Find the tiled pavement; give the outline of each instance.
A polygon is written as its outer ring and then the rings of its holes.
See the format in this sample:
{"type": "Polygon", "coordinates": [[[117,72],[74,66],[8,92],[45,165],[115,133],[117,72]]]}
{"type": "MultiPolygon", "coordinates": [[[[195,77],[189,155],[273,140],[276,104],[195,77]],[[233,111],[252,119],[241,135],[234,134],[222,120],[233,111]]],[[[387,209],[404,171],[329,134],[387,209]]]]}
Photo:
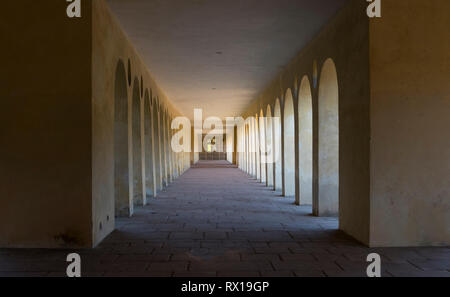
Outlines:
{"type": "Polygon", "coordinates": [[[311,206],[293,206],[293,199],[282,197],[235,168],[226,168],[201,166],[189,170],[146,206],[137,208],[134,217],[116,219],[117,229],[95,249],[79,250],[38,250],[0,249],[0,276],[64,276],[67,264],[65,260],[68,252],[78,252],[82,256],[82,276],[364,276],[368,264],[364,261],[369,252],[378,252],[382,257],[382,276],[450,276],[450,248],[388,248],[370,249],[361,245],[337,230],[338,222],[336,218],[318,218],[310,215],[311,206]]]}

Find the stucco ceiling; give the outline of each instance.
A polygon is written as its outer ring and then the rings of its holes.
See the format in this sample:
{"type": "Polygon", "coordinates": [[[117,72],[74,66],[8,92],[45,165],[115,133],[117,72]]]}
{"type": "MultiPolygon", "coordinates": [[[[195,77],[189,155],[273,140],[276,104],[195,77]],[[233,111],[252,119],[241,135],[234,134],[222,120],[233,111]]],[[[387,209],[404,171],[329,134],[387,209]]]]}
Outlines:
{"type": "Polygon", "coordinates": [[[222,117],[240,115],[258,94],[307,43],[347,0],[107,0],[111,8],[161,88],[180,111],[192,119],[194,108],[203,108],[203,117],[212,116],[222,117]]]}

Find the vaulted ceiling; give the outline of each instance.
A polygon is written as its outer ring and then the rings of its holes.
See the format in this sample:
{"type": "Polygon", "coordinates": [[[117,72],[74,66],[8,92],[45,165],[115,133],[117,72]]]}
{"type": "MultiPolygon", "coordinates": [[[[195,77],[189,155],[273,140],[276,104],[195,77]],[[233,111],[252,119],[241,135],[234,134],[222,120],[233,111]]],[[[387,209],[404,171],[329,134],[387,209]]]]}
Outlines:
{"type": "Polygon", "coordinates": [[[111,8],[161,88],[180,111],[192,119],[194,108],[203,108],[203,117],[212,116],[224,117],[240,115],[257,95],[282,69],[319,31],[347,0],[107,0],[111,8]]]}

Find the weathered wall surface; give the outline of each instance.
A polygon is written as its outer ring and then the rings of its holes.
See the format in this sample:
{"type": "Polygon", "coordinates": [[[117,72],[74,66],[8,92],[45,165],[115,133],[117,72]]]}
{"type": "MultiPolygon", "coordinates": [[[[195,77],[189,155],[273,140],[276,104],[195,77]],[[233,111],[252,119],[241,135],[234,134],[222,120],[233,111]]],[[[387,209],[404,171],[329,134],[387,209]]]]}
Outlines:
{"type": "Polygon", "coordinates": [[[0,32],[2,64],[0,77],[0,247],[42,247],[91,246],[91,66],[91,5],[82,5],[82,19],[69,19],[66,14],[67,2],[58,0],[44,1],[23,0],[19,1],[3,1],[0,22],[0,32]]]}
{"type": "Polygon", "coordinates": [[[371,238],[369,243],[373,246],[450,245],[450,64],[450,2],[443,0],[411,0],[393,1],[383,1],[382,19],[375,19],[370,22],[371,132],[371,238]]]}
{"type": "MultiPolygon", "coordinates": [[[[370,132],[369,109],[370,96],[369,85],[369,70],[368,19],[366,13],[366,1],[352,0],[344,8],[339,11],[321,31],[285,68],[252,103],[244,116],[256,115],[262,109],[265,113],[268,105],[274,110],[275,99],[280,98],[283,112],[284,112],[284,99],[287,88],[293,90],[295,114],[295,142],[298,143],[298,89],[303,76],[307,75],[312,85],[315,80],[313,73],[313,62],[317,61],[319,76],[323,64],[328,58],[332,58],[336,66],[338,79],[339,97],[339,202],[340,229],[362,242],[369,244],[369,180],[369,140],[370,132]]],[[[314,198],[317,202],[318,188],[318,85],[311,86],[313,105],[313,151],[314,155],[313,172],[313,190],[314,198]]],[[[299,192],[298,146],[296,146],[296,196],[299,192]]]]}
{"type": "MultiPolygon", "coordinates": [[[[148,91],[153,101],[152,109],[157,108],[167,112],[173,118],[180,115],[157,85],[137,52],[123,31],[104,0],[92,0],[93,10],[93,29],[92,102],[92,137],[93,141],[92,148],[92,173],[93,179],[92,186],[93,228],[93,241],[94,245],[98,243],[114,229],[114,101],[115,70],[118,62],[122,61],[128,70],[128,59],[131,66],[131,85],[128,86],[129,114],[131,113],[131,103],[134,79],[136,78],[143,83],[141,95],[148,91]]],[[[143,96],[141,96],[141,109],[144,108],[143,96]]],[[[155,139],[155,146],[158,141],[155,139]]],[[[165,150],[161,146],[161,151],[165,150]]],[[[160,162],[164,164],[164,159],[160,162]]]]}

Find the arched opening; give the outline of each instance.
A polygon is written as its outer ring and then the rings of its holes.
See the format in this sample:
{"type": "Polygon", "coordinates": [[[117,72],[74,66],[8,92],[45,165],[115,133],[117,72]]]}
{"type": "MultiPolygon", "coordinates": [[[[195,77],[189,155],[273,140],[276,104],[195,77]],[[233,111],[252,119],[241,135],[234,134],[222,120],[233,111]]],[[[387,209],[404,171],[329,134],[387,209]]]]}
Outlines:
{"type": "Polygon", "coordinates": [[[288,89],[285,96],[284,111],[284,166],[284,186],[283,190],[284,196],[295,196],[295,133],[295,129],[294,108],[292,94],[290,89],[288,89]]]}
{"type": "Polygon", "coordinates": [[[142,167],[143,162],[142,149],[141,124],[141,101],[140,92],[139,81],[136,77],[134,80],[132,98],[132,139],[133,173],[133,182],[134,204],[142,205],[144,200],[143,180],[142,167]]]}
{"type": "Polygon", "coordinates": [[[161,173],[162,183],[163,187],[167,186],[166,173],[166,161],[165,140],[165,135],[164,131],[165,127],[164,122],[164,112],[161,107],[160,112],[160,118],[159,120],[160,124],[159,128],[160,132],[160,140],[161,166],[161,173]]]}
{"type": "Polygon", "coordinates": [[[119,61],[116,67],[114,91],[114,187],[115,209],[115,216],[130,216],[132,213],[132,205],[130,205],[132,201],[130,194],[129,184],[128,139],[128,104],[127,81],[127,76],[125,66],[122,61],[119,61]]]}
{"type": "Polygon", "coordinates": [[[244,164],[245,172],[249,173],[248,172],[248,168],[249,164],[248,157],[248,126],[247,122],[245,122],[243,127],[244,133],[244,164]]]}
{"type": "Polygon", "coordinates": [[[245,173],[247,169],[246,160],[247,162],[246,155],[246,126],[244,122],[241,129],[242,133],[241,140],[242,138],[242,158],[241,156],[242,162],[242,168],[245,173]]]}
{"type": "Polygon", "coordinates": [[[244,171],[245,171],[244,164],[244,125],[243,125],[239,127],[239,152],[238,150],[239,156],[239,168],[244,171]]]}
{"type": "Polygon", "coordinates": [[[166,176],[167,184],[169,184],[171,180],[171,151],[169,141],[169,116],[168,111],[165,111],[164,126],[165,143],[166,157],[166,176]]]}
{"type": "Polygon", "coordinates": [[[154,152],[155,172],[154,170],[155,175],[156,189],[157,192],[161,190],[162,189],[161,174],[161,157],[160,140],[159,117],[159,107],[158,103],[155,98],[153,105],[153,124],[154,138],[153,136],[154,142],[154,152]]]}
{"type": "MultiPolygon", "coordinates": [[[[176,163],[176,155],[175,151],[174,151],[171,146],[172,158],[172,171],[173,177],[174,179],[178,177],[178,175],[176,163]]],[[[172,138],[174,134],[174,130],[170,129],[171,132],[170,137],[170,144],[172,139],[172,138]]],[[[173,117],[171,117],[169,121],[169,128],[171,128],[172,120],[173,122],[173,117]]]]}
{"type": "Polygon", "coordinates": [[[260,136],[259,121],[259,117],[257,113],[254,118],[254,133],[255,147],[254,151],[255,161],[256,179],[260,181],[261,181],[261,169],[260,150],[260,136]]]}
{"type": "Polygon", "coordinates": [[[144,128],[145,150],[145,166],[146,188],[146,196],[152,197],[156,197],[154,174],[154,158],[153,135],[153,127],[151,97],[147,89],[144,96],[144,128]]]}
{"type": "Polygon", "coordinates": [[[172,149],[171,147],[172,129],[170,128],[171,126],[171,122],[172,120],[170,114],[168,114],[167,121],[167,125],[166,123],[167,128],[168,138],[168,146],[169,166],[169,182],[172,182],[175,176],[174,171],[174,167],[173,158],[174,160],[173,154],[174,154],[172,149]]]}
{"type": "Polygon", "coordinates": [[[319,85],[319,96],[318,100],[319,116],[319,156],[318,161],[319,179],[318,202],[315,208],[315,213],[320,216],[330,216],[337,215],[339,210],[339,112],[338,95],[339,97],[337,74],[335,65],[332,59],[327,59],[322,68],[319,85]]]}
{"type": "Polygon", "coordinates": [[[250,122],[249,120],[245,126],[246,133],[245,131],[246,145],[246,154],[245,152],[246,160],[246,171],[250,176],[251,172],[251,167],[250,144],[250,122]]]}
{"type": "Polygon", "coordinates": [[[245,127],[245,140],[246,144],[245,149],[245,157],[247,166],[247,170],[246,170],[249,175],[251,174],[250,166],[251,168],[250,143],[250,119],[249,119],[246,124],[245,127]]]}
{"type": "Polygon", "coordinates": [[[265,131],[266,127],[264,113],[262,109],[261,108],[259,120],[259,125],[260,153],[261,178],[261,182],[265,184],[267,183],[267,175],[266,170],[267,166],[266,155],[266,135],[265,131]]]}
{"type": "Polygon", "coordinates": [[[281,149],[282,151],[281,138],[281,108],[279,99],[276,99],[274,111],[274,117],[272,120],[274,140],[275,156],[275,161],[274,166],[275,164],[274,176],[275,184],[274,189],[282,191],[282,154],[281,149]]]}
{"type": "Polygon", "coordinates": [[[275,157],[274,155],[273,138],[272,115],[272,113],[270,105],[267,106],[266,117],[266,128],[265,132],[266,136],[266,156],[267,168],[266,166],[267,174],[267,185],[268,187],[272,187],[274,186],[273,175],[275,157]]]}
{"type": "Polygon", "coordinates": [[[252,153],[253,143],[252,138],[253,140],[252,133],[252,121],[251,116],[248,121],[248,132],[247,130],[248,136],[248,154],[247,152],[248,160],[248,171],[249,175],[253,175],[253,160],[252,153]]]}
{"type": "Polygon", "coordinates": [[[246,173],[247,167],[247,158],[246,154],[247,150],[246,133],[246,128],[245,121],[241,128],[242,132],[242,163],[243,169],[246,173]]]}
{"type": "Polygon", "coordinates": [[[298,107],[299,113],[298,117],[299,139],[299,178],[300,192],[299,192],[297,204],[306,205],[312,205],[313,185],[313,146],[312,142],[313,136],[312,98],[310,83],[308,77],[304,76],[300,85],[298,97],[298,107]]]}

